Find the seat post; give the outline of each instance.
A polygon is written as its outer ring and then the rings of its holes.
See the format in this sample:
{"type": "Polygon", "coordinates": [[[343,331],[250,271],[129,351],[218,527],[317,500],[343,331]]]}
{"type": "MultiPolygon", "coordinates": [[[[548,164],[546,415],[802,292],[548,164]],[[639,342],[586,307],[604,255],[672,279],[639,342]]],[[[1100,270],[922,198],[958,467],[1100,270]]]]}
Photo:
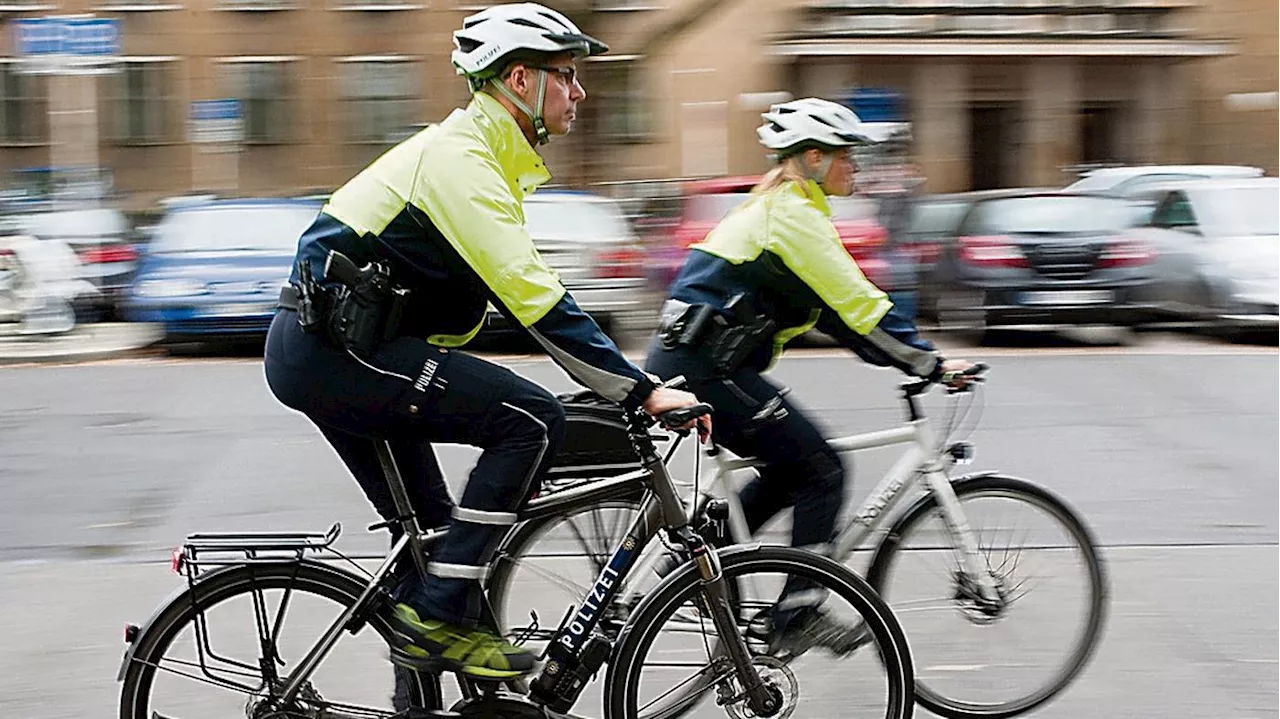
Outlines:
{"type": "Polygon", "coordinates": [[[392,454],[389,441],[384,439],[377,439],[375,444],[379,460],[392,495],[402,528],[409,538],[412,556],[416,567],[423,578],[427,577],[427,565],[425,553],[421,544],[421,530],[397,464],[392,454]]]}

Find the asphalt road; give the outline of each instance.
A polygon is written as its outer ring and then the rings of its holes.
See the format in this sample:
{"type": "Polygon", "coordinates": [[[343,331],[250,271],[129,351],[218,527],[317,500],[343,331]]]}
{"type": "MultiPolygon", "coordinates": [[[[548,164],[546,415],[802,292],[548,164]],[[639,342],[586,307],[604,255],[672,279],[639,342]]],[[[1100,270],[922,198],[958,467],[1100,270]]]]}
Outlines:
{"type": "MultiPolygon", "coordinates": [[[[1113,583],[1112,612],[1102,648],[1084,676],[1065,696],[1035,716],[1262,718],[1277,716],[1277,435],[1278,362],[1275,349],[1154,336],[1128,348],[1052,342],[1036,347],[949,348],[948,353],[986,359],[995,367],[984,392],[980,422],[970,437],[978,449],[974,470],[997,469],[1038,481],[1068,499],[1091,524],[1105,548],[1113,583]]],[[[126,361],[62,367],[19,367],[0,370],[0,492],[0,600],[9,610],[0,615],[0,701],[6,717],[114,717],[120,623],[142,620],[178,582],[160,563],[190,530],[322,529],[339,520],[347,530],[339,545],[351,552],[377,552],[384,540],[362,530],[374,518],[345,470],[309,424],[270,398],[257,361],[236,358],[126,361]]],[[[830,350],[811,350],[785,362],[775,376],[836,435],[882,428],[901,420],[893,371],[870,368],[830,350]]],[[[507,357],[514,369],[558,391],[572,386],[560,371],[540,358],[507,357]]],[[[856,458],[852,497],[861,498],[894,457],[879,451],[856,458]]],[[[439,453],[452,485],[458,487],[476,454],[468,448],[443,447],[439,453]]],[[[939,418],[946,404],[936,396],[929,406],[939,418]]]]}

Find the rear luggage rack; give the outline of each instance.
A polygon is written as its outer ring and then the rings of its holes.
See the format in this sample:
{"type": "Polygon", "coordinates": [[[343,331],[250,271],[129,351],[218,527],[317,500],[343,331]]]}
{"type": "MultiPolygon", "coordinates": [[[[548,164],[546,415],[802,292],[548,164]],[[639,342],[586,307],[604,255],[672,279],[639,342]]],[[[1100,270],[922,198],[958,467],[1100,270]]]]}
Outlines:
{"type": "Polygon", "coordinates": [[[197,533],[189,535],[182,546],[174,552],[174,569],[179,572],[184,567],[194,569],[198,567],[259,562],[299,561],[307,552],[318,552],[331,551],[342,530],[341,523],[336,522],[324,533],[291,532],[213,533],[197,533]]]}

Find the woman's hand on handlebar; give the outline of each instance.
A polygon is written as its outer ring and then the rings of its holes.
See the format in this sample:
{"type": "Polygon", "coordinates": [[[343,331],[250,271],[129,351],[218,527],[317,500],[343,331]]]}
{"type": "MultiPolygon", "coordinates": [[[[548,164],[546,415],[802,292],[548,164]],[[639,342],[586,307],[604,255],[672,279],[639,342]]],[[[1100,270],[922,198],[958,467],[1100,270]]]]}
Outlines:
{"type": "MultiPolygon", "coordinates": [[[[641,405],[646,414],[656,418],[665,412],[694,406],[699,402],[696,396],[686,391],[660,386],[655,389],[641,405]]],[[[704,442],[710,434],[712,429],[711,416],[703,415],[690,421],[678,429],[688,430],[697,428],[700,437],[704,442]]]]}
{"type": "Polygon", "coordinates": [[[948,359],[943,362],[942,369],[942,383],[953,389],[964,389],[977,380],[981,373],[986,370],[986,365],[979,363],[975,363],[962,359],[948,359]]]}

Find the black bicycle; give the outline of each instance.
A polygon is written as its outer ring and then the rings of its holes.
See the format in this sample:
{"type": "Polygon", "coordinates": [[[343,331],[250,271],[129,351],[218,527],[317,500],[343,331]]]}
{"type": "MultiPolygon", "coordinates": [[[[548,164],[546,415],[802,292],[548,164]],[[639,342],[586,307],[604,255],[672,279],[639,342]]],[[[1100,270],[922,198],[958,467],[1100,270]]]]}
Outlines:
{"type": "MultiPolygon", "coordinates": [[[[639,498],[639,510],[581,603],[571,608],[548,638],[542,670],[531,682],[486,683],[454,674],[447,693],[440,674],[402,669],[392,698],[392,672],[386,661],[393,631],[388,621],[397,571],[424,570],[429,552],[446,530],[421,530],[411,512],[404,485],[387,442],[379,442],[379,455],[398,508],[403,535],[375,568],[335,550],[339,524],[322,534],[192,534],[174,557],[174,568],[188,580],[144,625],[126,628],[127,649],[121,667],[120,719],[192,719],[243,716],[253,719],[324,719],[484,717],[502,719],[567,716],[600,668],[607,664],[602,710],[608,719],[676,717],[711,701],[728,717],[790,717],[804,695],[810,715],[906,718],[913,713],[913,669],[905,637],[892,612],[866,582],[841,565],[816,554],[791,548],[742,545],[719,549],[703,538],[716,527],[694,528],[654,442],[654,419],[617,409],[617,417],[644,463],[640,470],[535,496],[520,512],[521,520],[539,520],[639,498]],[[642,549],[658,536],[691,558],[621,614],[614,599],[642,549]],[[806,598],[824,600],[796,632],[780,632],[770,624],[774,606],[745,602],[736,588],[746,583],[778,593],[786,582],[803,582],[806,598]],[[815,680],[802,694],[801,677],[815,680]]],[[[712,410],[707,404],[663,414],[658,424],[670,430],[712,410]]]]}

